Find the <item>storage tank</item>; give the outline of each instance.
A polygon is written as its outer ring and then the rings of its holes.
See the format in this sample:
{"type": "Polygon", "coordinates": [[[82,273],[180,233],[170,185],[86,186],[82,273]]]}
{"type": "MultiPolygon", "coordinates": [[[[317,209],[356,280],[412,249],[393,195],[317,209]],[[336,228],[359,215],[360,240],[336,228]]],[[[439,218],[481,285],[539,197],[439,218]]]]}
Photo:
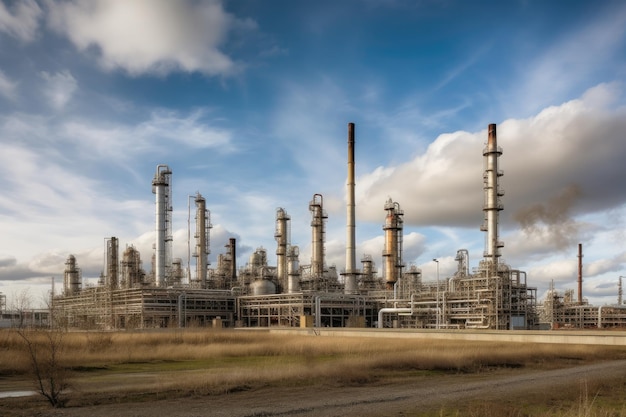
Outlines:
{"type": "Polygon", "coordinates": [[[254,281],[254,282],[250,284],[250,294],[256,296],[276,294],[276,285],[272,282],[266,279],[259,279],[254,281]]]}
{"type": "Polygon", "coordinates": [[[74,295],[78,293],[81,289],[81,272],[76,263],[76,259],[74,255],[69,255],[65,263],[66,267],[64,273],[64,291],[65,295],[74,295]]]}

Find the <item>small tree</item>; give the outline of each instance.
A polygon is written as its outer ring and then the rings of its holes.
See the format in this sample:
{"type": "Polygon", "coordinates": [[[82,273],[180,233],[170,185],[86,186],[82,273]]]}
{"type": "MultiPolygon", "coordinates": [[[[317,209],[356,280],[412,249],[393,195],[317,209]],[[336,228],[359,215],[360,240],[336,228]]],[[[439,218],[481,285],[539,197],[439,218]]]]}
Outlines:
{"type": "Polygon", "coordinates": [[[61,356],[65,346],[64,340],[65,332],[62,327],[54,325],[55,313],[52,298],[43,301],[48,304],[50,329],[36,328],[26,329],[22,320],[16,331],[24,342],[36,387],[38,393],[45,397],[53,407],[63,407],[67,401],[64,394],[69,386],[67,372],[61,361],[61,356]]]}
{"type": "Polygon", "coordinates": [[[64,393],[69,386],[66,370],[62,365],[60,359],[64,346],[64,332],[58,329],[47,330],[23,329],[16,330],[25,344],[36,386],[37,392],[47,399],[50,404],[54,407],[64,407],[66,400],[64,393]]]}
{"type": "Polygon", "coordinates": [[[25,319],[28,311],[32,310],[32,298],[29,287],[23,289],[18,293],[14,295],[10,308],[11,311],[17,313],[17,323],[12,324],[18,328],[23,328],[25,325],[25,319]]]}

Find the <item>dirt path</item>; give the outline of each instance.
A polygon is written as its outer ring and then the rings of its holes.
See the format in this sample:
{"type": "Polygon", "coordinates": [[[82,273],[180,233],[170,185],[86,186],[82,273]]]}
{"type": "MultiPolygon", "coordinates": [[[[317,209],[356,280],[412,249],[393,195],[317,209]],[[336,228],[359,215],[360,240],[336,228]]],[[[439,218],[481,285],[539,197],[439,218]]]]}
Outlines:
{"type": "Polygon", "coordinates": [[[112,404],[41,411],[37,415],[42,417],[73,416],[107,417],[112,416],[152,417],[156,415],[188,417],[204,416],[227,417],[280,416],[324,417],[331,416],[401,416],[416,410],[431,410],[435,412],[445,405],[449,410],[455,402],[479,398],[494,399],[515,395],[545,392],[549,390],[556,392],[561,387],[579,383],[585,380],[626,378],[626,360],[621,360],[547,371],[510,370],[504,373],[468,375],[452,375],[420,377],[403,383],[394,383],[377,386],[333,387],[308,387],[266,388],[217,396],[187,398],[139,403],[112,404]]]}

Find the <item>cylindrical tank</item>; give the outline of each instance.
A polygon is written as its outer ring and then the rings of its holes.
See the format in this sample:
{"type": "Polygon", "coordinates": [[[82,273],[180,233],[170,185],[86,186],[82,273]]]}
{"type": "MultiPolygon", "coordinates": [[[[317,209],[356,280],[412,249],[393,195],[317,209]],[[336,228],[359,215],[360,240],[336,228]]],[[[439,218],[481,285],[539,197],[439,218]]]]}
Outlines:
{"type": "Polygon", "coordinates": [[[419,291],[421,287],[422,281],[422,271],[414,265],[410,265],[409,270],[405,273],[406,280],[409,282],[409,287],[408,291],[411,293],[419,291]]]}
{"type": "Polygon", "coordinates": [[[288,250],[287,259],[288,257],[287,269],[287,273],[288,277],[287,282],[287,292],[291,294],[291,293],[295,293],[300,291],[300,282],[299,259],[299,246],[290,246],[288,250]]]}
{"type": "Polygon", "coordinates": [[[256,296],[265,295],[276,294],[276,285],[272,282],[268,280],[264,279],[258,279],[250,284],[250,290],[251,294],[256,296]]]}
{"type": "Polygon", "coordinates": [[[183,271],[182,264],[182,259],[180,258],[174,258],[172,261],[172,276],[170,284],[172,286],[178,286],[182,284],[183,271]]]}
{"type": "Polygon", "coordinates": [[[168,258],[171,256],[171,243],[172,239],[171,234],[171,199],[170,178],[172,173],[167,165],[158,165],[155,176],[152,182],[152,190],[156,197],[156,208],[155,212],[156,216],[155,264],[154,274],[155,276],[155,282],[157,286],[166,286],[167,274],[171,266],[171,259],[168,258]]]}
{"type": "Polygon", "coordinates": [[[107,272],[106,281],[107,287],[111,290],[115,290],[119,288],[119,275],[118,271],[119,259],[119,245],[117,237],[111,237],[107,242],[107,272]]]}
{"type": "Polygon", "coordinates": [[[364,279],[371,279],[373,275],[373,260],[371,256],[372,255],[364,255],[362,259],[361,258],[362,268],[362,272],[364,279]]]}
{"type": "Polygon", "coordinates": [[[122,281],[125,288],[133,288],[141,286],[143,279],[143,274],[142,265],[139,252],[131,245],[124,250],[121,266],[122,272],[122,281]]]}
{"type": "Polygon", "coordinates": [[[81,291],[81,275],[80,270],[77,266],[75,256],[73,255],[69,255],[65,263],[66,267],[64,273],[64,291],[65,295],[74,295],[81,291]]]}
{"type": "Polygon", "coordinates": [[[385,209],[387,212],[385,223],[383,227],[385,234],[385,245],[383,253],[383,270],[385,282],[388,289],[392,289],[400,276],[403,267],[402,260],[402,244],[403,214],[398,203],[394,202],[390,198],[385,205],[385,209]]]}
{"type": "Polygon", "coordinates": [[[202,288],[206,288],[207,282],[207,271],[208,259],[207,257],[210,252],[209,246],[210,230],[211,226],[205,200],[198,192],[195,198],[196,210],[196,228],[195,235],[196,243],[194,255],[196,258],[196,279],[199,281],[202,288]]]}
{"type": "Polygon", "coordinates": [[[312,230],[312,245],[311,268],[311,276],[315,278],[323,276],[324,261],[325,220],[327,217],[323,209],[323,198],[321,194],[314,194],[313,199],[310,203],[309,208],[312,215],[312,220],[311,224],[312,230]]]}
{"type": "Polygon", "coordinates": [[[277,244],[276,254],[277,256],[277,277],[280,283],[284,284],[287,277],[287,248],[290,242],[289,231],[289,223],[290,217],[283,208],[278,208],[276,214],[276,226],[275,237],[277,244]]]}

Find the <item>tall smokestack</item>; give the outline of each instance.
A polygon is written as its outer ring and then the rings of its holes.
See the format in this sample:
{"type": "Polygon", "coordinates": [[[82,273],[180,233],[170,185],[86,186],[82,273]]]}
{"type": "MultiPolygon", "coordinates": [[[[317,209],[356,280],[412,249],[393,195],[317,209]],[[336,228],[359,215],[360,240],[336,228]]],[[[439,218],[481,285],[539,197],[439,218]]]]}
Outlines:
{"type": "Polygon", "coordinates": [[[582,287],[583,278],[582,271],[583,264],[582,263],[583,254],[582,251],[582,245],[580,242],[578,245],[578,304],[581,305],[583,304],[582,287]]]}
{"type": "Polygon", "coordinates": [[[498,160],[502,153],[502,149],[497,146],[496,128],[496,124],[489,124],[488,129],[488,139],[487,146],[483,149],[483,154],[485,162],[484,183],[484,220],[481,230],[486,232],[484,257],[490,260],[495,271],[500,253],[500,248],[505,245],[499,241],[498,224],[499,226],[499,213],[503,208],[499,198],[504,194],[499,188],[499,179],[503,174],[498,168],[498,160]]]}
{"type": "Polygon", "coordinates": [[[347,190],[347,216],[346,249],[346,260],[345,283],[344,293],[349,294],[353,294],[358,292],[356,274],[356,270],[355,225],[355,169],[354,156],[355,134],[355,127],[354,123],[348,123],[348,167],[347,190]]]}

